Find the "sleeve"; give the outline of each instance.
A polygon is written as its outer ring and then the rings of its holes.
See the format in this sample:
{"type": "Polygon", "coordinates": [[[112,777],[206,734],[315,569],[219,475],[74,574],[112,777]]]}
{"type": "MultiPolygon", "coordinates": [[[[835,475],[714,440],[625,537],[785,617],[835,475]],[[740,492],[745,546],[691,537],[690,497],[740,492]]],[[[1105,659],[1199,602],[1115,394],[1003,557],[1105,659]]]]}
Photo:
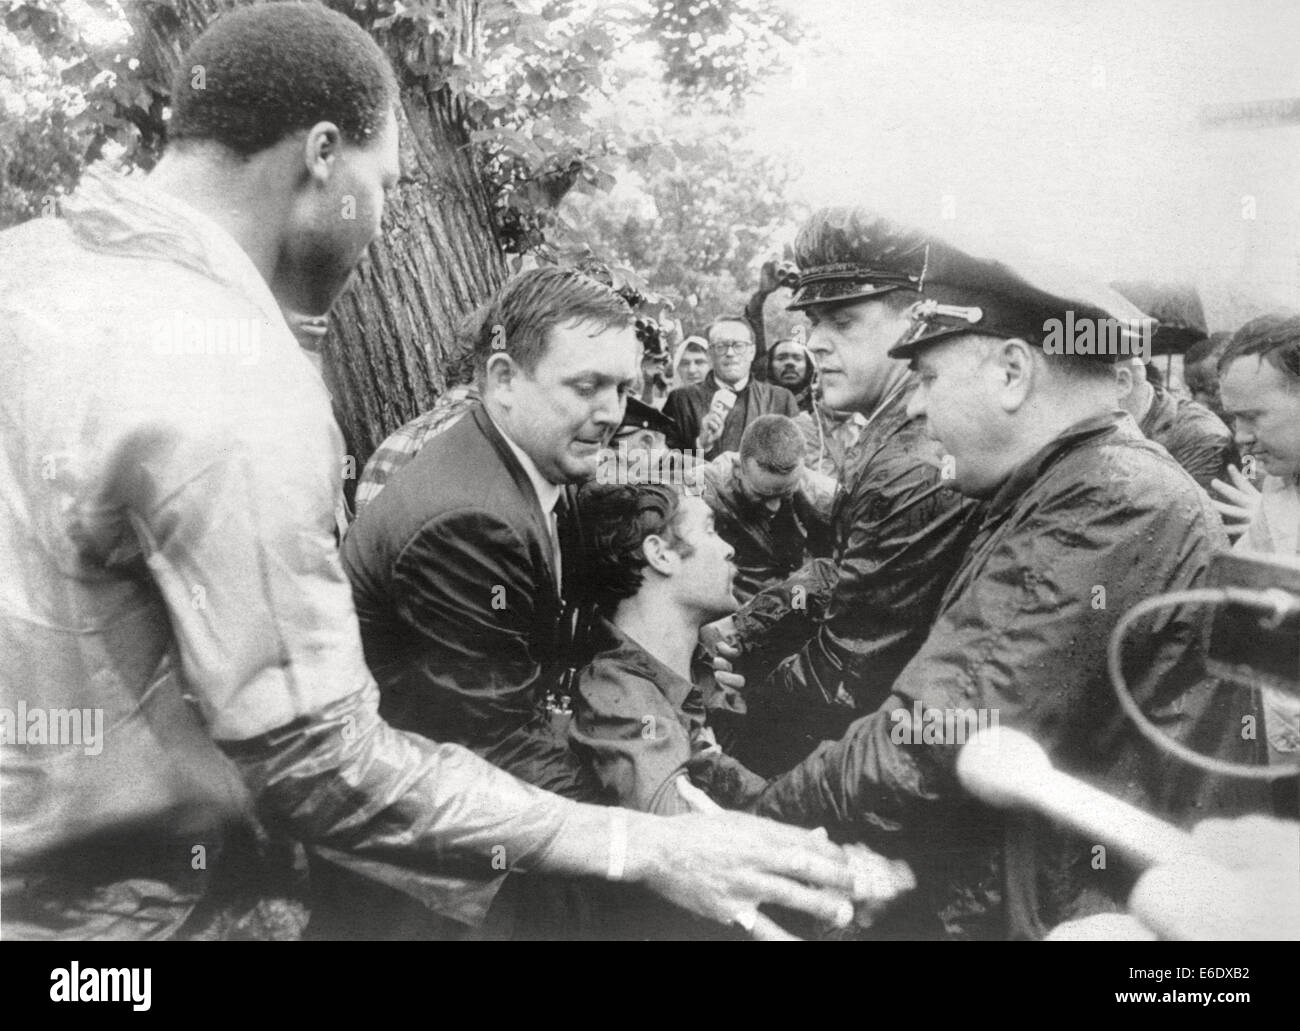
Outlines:
{"type": "Polygon", "coordinates": [[[536,869],[575,811],[573,804],[523,784],[462,749],[397,732],[378,719],[376,689],[365,665],[348,583],[341,570],[332,532],[333,464],[305,444],[310,435],[296,433],[278,449],[255,446],[244,428],[191,426],[177,433],[156,426],[122,453],[120,484],[149,567],[169,609],[185,684],[214,738],[239,769],[262,815],[327,858],[405,891],[446,915],[471,922],[483,917],[503,868],[536,869]]]}
{"type": "Polygon", "coordinates": [[[694,411],[687,398],[683,388],[677,388],[670,392],[663,407],[663,414],[672,419],[677,431],[668,435],[666,441],[668,449],[685,452],[693,449],[695,440],[699,432],[699,427],[694,415],[694,411]]]}
{"type": "MultiPolygon", "coordinates": [[[[1101,741],[1116,734],[1116,705],[1105,685],[1106,645],[1120,615],[1158,586],[1170,588],[1198,564],[1187,549],[1203,547],[1161,507],[1132,512],[1117,526],[1115,503],[1100,504],[1066,493],[1005,539],[942,615],[880,709],[854,723],[840,741],[823,745],[801,765],[773,783],[755,808],[763,815],[814,826],[826,821],[858,829],[895,829],[960,796],[954,770],[959,747],[977,726],[1010,726],[1032,734],[1050,753],[1077,761],[1106,753],[1101,741]]],[[[1134,690],[1168,725],[1192,718],[1183,697],[1201,633],[1194,611],[1178,609],[1158,617],[1126,656],[1126,667],[1143,671],[1134,678],[1134,690]],[[1163,698],[1154,690],[1167,679],[1163,698]]]]}
{"type": "Polygon", "coordinates": [[[486,756],[526,781],[574,798],[587,798],[593,788],[589,777],[561,734],[535,720],[552,685],[545,682],[546,660],[539,624],[549,617],[537,607],[541,592],[552,590],[551,581],[540,572],[544,561],[503,518],[485,510],[467,509],[443,514],[426,524],[401,552],[393,568],[393,586],[399,618],[421,636],[422,642],[412,675],[419,697],[409,699],[417,727],[428,726],[433,737],[438,727],[455,724],[487,747],[486,756]]]}
{"type": "Polygon", "coordinates": [[[1211,481],[1216,478],[1229,482],[1226,469],[1231,464],[1234,452],[1231,432],[1210,412],[1197,413],[1193,410],[1186,415],[1183,423],[1176,426],[1176,439],[1171,441],[1169,450],[1178,462],[1204,490],[1209,490],[1211,481]]]}
{"type": "Polygon", "coordinates": [[[599,660],[582,673],[575,696],[575,713],[569,734],[576,750],[588,760],[603,788],[623,807],[664,815],[675,815],[691,811],[672,783],[678,776],[686,776],[692,753],[692,739],[653,683],[629,676],[599,660]]]}

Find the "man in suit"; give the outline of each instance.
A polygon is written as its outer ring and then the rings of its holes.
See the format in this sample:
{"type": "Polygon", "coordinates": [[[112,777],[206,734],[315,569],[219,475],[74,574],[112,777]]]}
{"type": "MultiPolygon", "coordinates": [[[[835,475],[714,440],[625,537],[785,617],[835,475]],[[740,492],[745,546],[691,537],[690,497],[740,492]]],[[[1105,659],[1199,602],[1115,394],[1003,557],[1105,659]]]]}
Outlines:
{"type": "Polygon", "coordinates": [[[581,546],[571,538],[566,569],[559,541],[577,533],[568,485],[593,477],[598,457],[620,425],[627,392],[638,373],[639,350],[628,305],[615,292],[571,270],[543,269],[525,274],[503,288],[480,325],[476,371],[484,400],[398,471],[350,530],[343,549],[344,565],[352,584],[368,663],[380,684],[383,715],[396,725],[440,741],[461,743],[522,779],[574,799],[598,798],[594,781],[551,724],[546,700],[556,689],[564,664],[559,645],[564,586],[577,587],[581,546]]]}
{"type": "Polygon", "coordinates": [[[724,452],[739,450],[741,436],[752,421],[765,414],[781,414],[793,418],[799,411],[794,395],[784,388],[756,381],[750,375],[755,356],[755,335],[749,324],[742,317],[727,317],[715,321],[706,332],[714,368],[701,383],[676,389],[669,394],[662,411],[678,425],[680,433],[669,439],[669,447],[682,450],[701,449],[709,461],[724,452]]]}

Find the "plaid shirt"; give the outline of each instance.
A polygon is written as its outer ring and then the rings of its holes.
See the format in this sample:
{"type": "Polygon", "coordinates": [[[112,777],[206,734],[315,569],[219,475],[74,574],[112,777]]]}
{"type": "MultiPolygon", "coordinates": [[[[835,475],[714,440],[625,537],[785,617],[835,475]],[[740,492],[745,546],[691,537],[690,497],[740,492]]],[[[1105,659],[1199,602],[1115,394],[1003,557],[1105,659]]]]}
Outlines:
{"type": "Polygon", "coordinates": [[[426,443],[455,423],[471,406],[481,400],[479,392],[471,386],[458,386],[441,395],[430,410],[405,424],[384,440],[368,461],[358,484],[355,497],[356,514],[360,515],[363,508],[377,497],[393,474],[413,458],[426,443]]]}

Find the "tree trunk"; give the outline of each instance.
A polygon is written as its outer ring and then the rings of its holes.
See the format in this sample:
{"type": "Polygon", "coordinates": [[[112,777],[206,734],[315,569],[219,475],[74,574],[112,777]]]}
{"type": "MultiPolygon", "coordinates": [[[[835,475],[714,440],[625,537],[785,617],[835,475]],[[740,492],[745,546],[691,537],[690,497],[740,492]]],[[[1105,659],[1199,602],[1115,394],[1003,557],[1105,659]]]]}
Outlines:
{"type": "MultiPolygon", "coordinates": [[[[477,54],[480,33],[477,0],[446,0],[439,34],[373,32],[392,60],[402,86],[401,127],[402,182],[387,204],[382,233],[333,311],[322,351],[339,422],[358,474],[377,445],[399,425],[428,409],[447,385],[446,369],[457,355],[455,328],[461,317],[488,297],[507,277],[483,176],[474,156],[460,104],[446,88],[436,88],[439,70],[459,55],[477,54]],[[409,60],[414,52],[430,71],[412,74],[409,60]]],[[[214,16],[226,10],[265,0],[149,0],[131,5],[142,75],[166,90],[185,50],[214,16]]],[[[376,11],[358,12],[352,0],[331,0],[330,5],[368,26],[376,11]]]]}

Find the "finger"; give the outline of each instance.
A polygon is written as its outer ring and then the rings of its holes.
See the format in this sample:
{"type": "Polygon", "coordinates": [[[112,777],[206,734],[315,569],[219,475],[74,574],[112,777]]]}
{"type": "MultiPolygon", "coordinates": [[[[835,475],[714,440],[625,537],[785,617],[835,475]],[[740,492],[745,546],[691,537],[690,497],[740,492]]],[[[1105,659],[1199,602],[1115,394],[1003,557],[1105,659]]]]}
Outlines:
{"type": "Polygon", "coordinates": [[[803,940],[787,932],[765,915],[758,913],[755,918],[752,930],[748,933],[754,940],[765,941],[796,941],[803,940]]]}
{"type": "Polygon", "coordinates": [[[854,914],[853,904],[845,895],[811,888],[790,879],[772,876],[761,875],[752,882],[758,904],[772,904],[794,911],[806,914],[820,922],[840,928],[848,926],[852,922],[854,914]]]}
{"type": "Polygon", "coordinates": [[[740,648],[730,641],[724,636],[719,639],[717,647],[717,653],[720,659],[731,660],[738,659],[742,654],[740,648]]]}
{"type": "Polygon", "coordinates": [[[742,693],[746,685],[746,680],[744,676],[736,673],[720,671],[715,671],[714,677],[717,684],[721,687],[737,691],[742,693]]]}
{"type": "Polygon", "coordinates": [[[780,848],[766,853],[762,858],[761,869],[770,874],[802,882],[817,888],[824,888],[850,896],[854,887],[854,872],[847,856],[839,846],[827,841],[820,840],[804,831],[797,846],[780,848]]]}
{"type": "Polygon", "coordinates": [[[1237,466],[1229,466],[1228,472],[1230,477],[1239,489],[1245,490],[1248,488],[1253,489],[1253,485],[1251,482],[1237,466]]]}

